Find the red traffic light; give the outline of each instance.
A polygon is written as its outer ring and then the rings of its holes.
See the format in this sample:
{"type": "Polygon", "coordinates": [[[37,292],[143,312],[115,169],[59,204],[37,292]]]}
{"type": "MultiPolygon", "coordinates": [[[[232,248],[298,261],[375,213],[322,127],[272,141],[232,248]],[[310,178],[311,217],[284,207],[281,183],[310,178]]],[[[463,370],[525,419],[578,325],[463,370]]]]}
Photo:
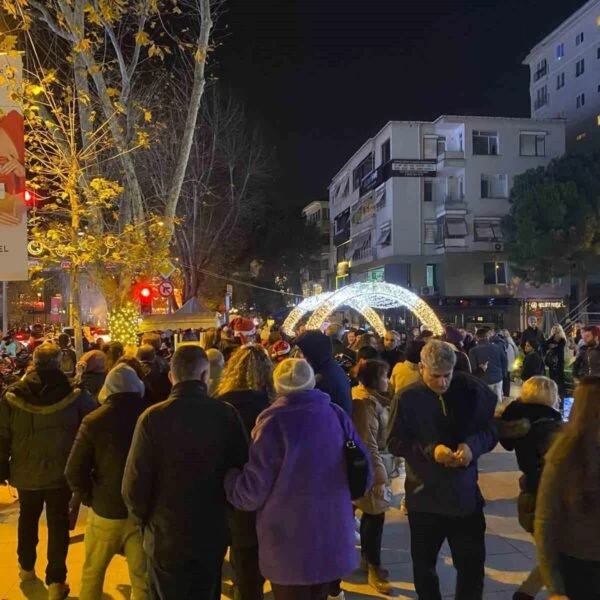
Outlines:
{"type": "Polygon", "coordinates": [[[35,193],[27,189],[26,189],[24,193],[24,200],[25,204],[29,206],[30,205],[34,203],[35,197],[35,193]]]}
{"type": "Polygon", "coordinates": [[[151,295],[151,289],[148,287],[145,286],[140,289],[140,296],[144,298],[149,298],[151,295]]]}

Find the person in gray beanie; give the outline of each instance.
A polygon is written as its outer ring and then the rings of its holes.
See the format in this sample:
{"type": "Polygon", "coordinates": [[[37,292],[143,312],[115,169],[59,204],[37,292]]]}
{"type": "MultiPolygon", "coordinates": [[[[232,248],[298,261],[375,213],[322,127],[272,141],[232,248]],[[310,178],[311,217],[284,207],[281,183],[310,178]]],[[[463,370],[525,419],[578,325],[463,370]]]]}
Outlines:
{"type": "Polygon", "coordinates": [[[107,375],[104,385],[99,394],[102,404],[100,408],[83,419],[66,465],[65,475],[70,488],[81,497],[82,503],[90,507],[85,536],[85,561],[83,567],[80,597],[91,600],[101,599],[105,574],[113,556],[123,549],[128,563],[132,589],[132,597],[136,600],[148,599],[148,586],[146,572],[146,559],[142,544],[141,532],[129,516],[121,495],[121,487],[125,465],[137,419],[148,405],[143,399],[144,386],[134,370],[126,364],[118,364],[107,375]]]}

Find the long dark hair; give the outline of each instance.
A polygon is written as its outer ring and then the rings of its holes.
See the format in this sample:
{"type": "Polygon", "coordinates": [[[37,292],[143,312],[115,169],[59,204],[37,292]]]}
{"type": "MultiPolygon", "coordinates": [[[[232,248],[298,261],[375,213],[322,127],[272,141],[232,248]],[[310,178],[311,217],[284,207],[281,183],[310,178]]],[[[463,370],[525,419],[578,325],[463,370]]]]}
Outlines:
{"type": "Polygon", "coordinates": [[[589,376],[583,378],[575,389],[573,406],[568,424],[549,452],[547,461],[565,464],[565,477],[563,485],[563,498],[567,506],[579,511],[598,512],[600,505],[600,465],[599,454],[600,432],[600,376],[589,376]]]}

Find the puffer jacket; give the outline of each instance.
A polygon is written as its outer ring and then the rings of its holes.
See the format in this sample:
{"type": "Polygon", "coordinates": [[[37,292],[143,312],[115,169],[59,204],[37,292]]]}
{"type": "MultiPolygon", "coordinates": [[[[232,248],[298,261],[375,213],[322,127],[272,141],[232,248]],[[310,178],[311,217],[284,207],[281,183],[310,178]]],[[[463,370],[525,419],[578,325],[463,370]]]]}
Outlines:
{"type": "Polygon", "coordinates": [[[87,392],[71,386],[66,375],[57,369],[39,371],[33,369],[21,380],[9,388],[0,402],[0,481],[8,480],[16,489],[31,490],[57,489],[67,485],[64,475],[65,466],[78,429],[83,418],[98,406],[87,392]]]}
{"type": "Polygon", "coordinates": [[[600,344],[597,344],[593,346],[584,346],[580,351],[573,366],[573,376],[579,379],[585,376],[600,376],[600,344]]]}

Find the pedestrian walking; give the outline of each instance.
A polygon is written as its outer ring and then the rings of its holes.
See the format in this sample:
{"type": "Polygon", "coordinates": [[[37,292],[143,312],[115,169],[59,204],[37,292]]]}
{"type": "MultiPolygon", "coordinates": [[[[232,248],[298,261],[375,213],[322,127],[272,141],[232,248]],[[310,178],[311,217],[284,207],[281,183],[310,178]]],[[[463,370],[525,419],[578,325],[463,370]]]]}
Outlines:
{"type": "Polygon", "coordinates": [[[405,359],[404,353],[400,347],[401,340],[400,335],[398,332],[389,329],[385,334],[383,341],[384,348],[381,354],[381,359],[388,363],[389,370],[388,375],[390,375],[395,365],[405,359]]]}
{"type": "Polygon", "coordinates": [[[414,340],[407,344],[406,356],[406,360],[397,364],[393,370],[390,379],[390,395],[392,398],[392,415],[394,411],[393,408],[402,391],[420,380],[419,364],[421,351],[425,344],[425,342],[414,340]]]}
{"type": "Polygon", "coordinates": [[[598,327],[594,326],[585,326],[582,331],[582,346],[573,365],[573,375],[576,379],[580,379],[586,376],[600,376],[600,332],[598,327]]]}
{"type": "Polygon", "coordinates": [[[146,410],[138,420],[125,468],[122,488],[123,498],[131,514],[143,529],[144,546],[148,556],[148,571],[150,579],[150,598],[154,600],[179,600],[186,599],[213,600],[220,592],[221,569],[228,541],[227,506],[223,489],[224,474],[231,468],[244,466],[247,453],[246,435],[237,411],[230,404],[208,397],[207,390],[209,364],[206,354],[198,345],[183,345],[178,347],[172,358],[170,376],[174,385],[168,400],[146,410]]]}
{"type": "MultiPolygon", "coordinates": [[[[534,376],[523,384],[520,399],[509,404],[497,422],[498,427],[499,441],[506,450],[514,450],[522,476],[519,482],[518,513],[520,525],[529,533],[533,535],[537,491],[544,463],[544,457],[549,448],[554,437],[562,427],[562,415],[557,409],[559,398],[557,384],[550,379],[542,376],[534,376]]],[[[536,566],[514,594],[513,600],[533,600],[543,587],[540,569],[536,566]]]]}
{"type": "Polygon", "coordinates": [[[40,517],[45,505],[48,530],[48,563],[45,580],[48,587],[48,600],[59,600],[67,597],[69,593],[66,562],[69,542],[69,505],[71,493],[64,476],[65,465],[82,418],[96,408],[96,404],[87,392],[71,386],[67,377],[60,369],[61,357],[60,347],[46,342],[37,347],[33,355],[33,368],[18,382],[9,388],[0,402],[0,482],[7,480],[18,490],[20,503],[17,550],[21,581],[35,580],[36,549],[38,542],[38,529],[40,517]]]}
{"type": "Polygon", "coordinates": [[[524,382],[534,376],[545,375],[545,369],[544,362],[540,353],[540,349],[539,342],[535,339],[530,339],[525,342],[524,350],[525,354],[522,367],[521,376],[522,381],[524,382]]]}
{"type": "Polygon", "coordinates": [[[330,396],[332,402],[341,407],[347,414],[351,414],[352,404],[350,383],[342,368],[334,359],[331,341],[329,337],[317,330],[305,331],[296,341],[297,346],[311,366],[315,373],[317,388],[330,396]]]}
{"type": "MultiPolygon", "coordinates": [[[[275,398],[275,391],[273,383],[273,365],[265,349],[259,344],[241,347],[231,358],[223,374],[217,393],[218,399],[232,404],[238,411],[242,419],[249,439],[258,417],[270,404],[275,398]]],[[[233,571],[233,577],[235,588],[235,597],[241,600],[262,600],[264,580],[259,567],[259,551],[256,530],[256,513],[234,510],[229,520],[231,538],[230,543],[230,561],[233,571]]]]}
{"type": "Polygon", "coordinates": [[[508,369],[506,352],[500,345],[491,343],[490,338],[491,331],[482,328],[477,331],[477,345],[469,351],[469,358],[473,374],[479,378],[496,394],[497,402],[497,407],[501,407],[503,400],[503,381],[508,369]]]}
{"type": "Polygon", "coordinates": [[[361,366],[358,374],[359,384],[352,388],[353,408],[353,422],[360,437],[369,452],[374,474],[374,484],[367,495],[355,501],[356,506],[362,511],[360,526],[361,550],[361,569],[368,574],[368,583],[379,593],[388,594],[393,590],[389,580],[389,572],[382,567],[381,554],[382,539],[385,520],[385,513],[390,507],[391,494],[390,480],[394,467],[394,458],[387,449],[387,438],[389,419],[389,400],[386,395],[388,388],[388,375],[389,363],[379,360],[367,360],[361,366]]]}
{"type": "Polygon", "coordinates": [[[75,381],[78,386],[86,391],[97,401],[99,393],[104,383],[106,376],[106,355],[101,350],[92,350],[85,353],[78,362],[76,369],[77,373],[75,381]]]}
{"type": "Polygon", "coordinates": [[[567,342],[565,332],[560,324],[555,324],[552,328],[549,337],[544,346],[544,362],[549,371],[549,377],[557,384],[560,397],[564,399],[565,391],[565,357],[567,342]]]}
{"type": "Polygon", "coordinates": [[[533,340],[537,342],[539,347],[542,348],[545,342],[545,338],[543,333],[538,327],[538,319],[534,316],[530,316],[528,320],[528,326],[523,332],[521,336],[520,343],[521,347],[524,351],[526,342],[533,340]]]}
{"type": "Polygon", "coordinates": [[[492,450],[497,441],[493,419],[497,396],[482,381],[466,373],[453,372],[456,360],[455,352],[449,344],[432,339],[422,350],[420,364],[421,382],[406,389],[400,396],[389,439],[389,448],[393,455],[404,457],[406,462],[405,492],[411,538],[411,549],[415,587],[419,600],[441,600],[436,564],[439,551],[445,539],[449,542],[454,565],[457,571],[456,600],[481,600],[483,591],[485,555],[485,520],[483,512],[484,501],[477,482],[478,476],[477,461],[481,455],[492,450]]]}
{"type": "Polygon", "coordinates": [[[83,419],[66,465],[65,476],[72,491],[89,507],[85,537],[85,559],[83,567],[80,596],[81,600],[100,600],[107,568],[115,555],[123,551],[127,561],[132,589],[131,600],[146,600],[148,596],[148,586],[146,570],[146,558],[142,545],[141,529],[129,515],[121,495],[121,488],[125,464],[137,419],[147,407],[144,397],[144,385],[133,369],[125,364],[119,364],[108,373],[101,395],[106,398],[102,406],[83,419]]]}
{"type": "Polygon", "coordinates": [[[550,596],[550,600],[600,600],[600,594],[600,495],[600,377],[590,376],[582,378],[574,393],[575,399],[569,421],[546,456],[538,492],[534,529],[542,578],[550,596]]]}
{"type": "Polygon", "coordinates": [[[287,359],[277,366],[274,373],[274,383],[278,398],[259,418],[253,431],[249,462],[242,471],[234,470],[226,475],[225,486],[228,500],[237,509],[257,512],[257,529],[261,573],[271,582],[275,600],[325,600],[330,590],[330,583],[340,579],[357,567],[354,547],[354,519],[344,451],[345,442],[350,438],[367,454],[349,417],[322,392],[315,388],[315,375],[308,362],[301,359],[287,359]],[[306,444],[307,434],[312,442],[306,444]]]}

